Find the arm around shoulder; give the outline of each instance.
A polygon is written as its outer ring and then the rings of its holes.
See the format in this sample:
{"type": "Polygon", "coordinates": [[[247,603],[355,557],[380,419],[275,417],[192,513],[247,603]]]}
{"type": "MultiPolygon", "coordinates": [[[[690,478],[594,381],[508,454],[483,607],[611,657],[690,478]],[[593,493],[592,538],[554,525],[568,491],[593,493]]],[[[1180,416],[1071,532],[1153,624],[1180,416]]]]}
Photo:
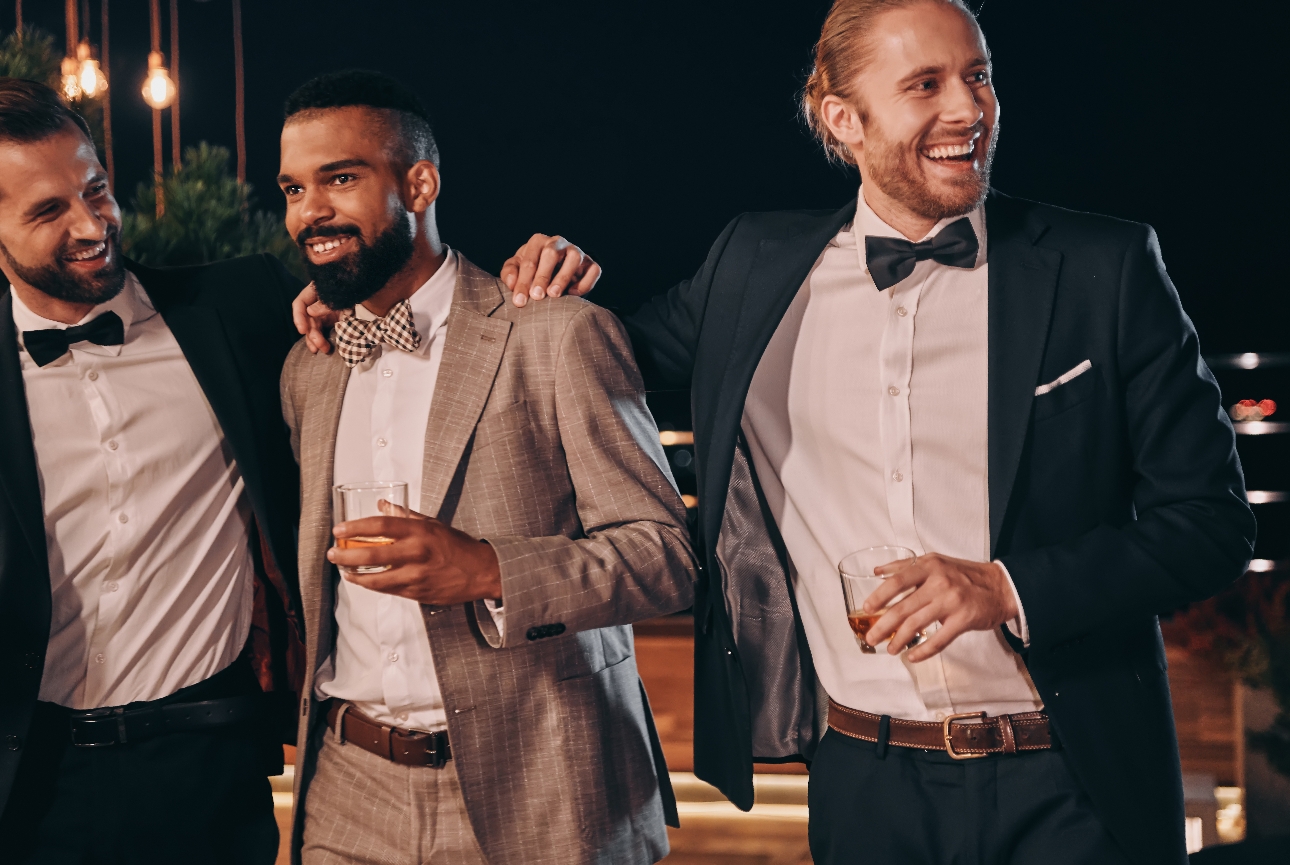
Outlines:
{"type": "Polygon", "coordinates": [[[688,388],[691,378],[700,334],[714,278],[722,258],[743,217],[739,216],[730,222],[712,246],[703,264],[693,277],[652,298],[624,320],[642,372],[650,387],[667,388],[688,388]]]}

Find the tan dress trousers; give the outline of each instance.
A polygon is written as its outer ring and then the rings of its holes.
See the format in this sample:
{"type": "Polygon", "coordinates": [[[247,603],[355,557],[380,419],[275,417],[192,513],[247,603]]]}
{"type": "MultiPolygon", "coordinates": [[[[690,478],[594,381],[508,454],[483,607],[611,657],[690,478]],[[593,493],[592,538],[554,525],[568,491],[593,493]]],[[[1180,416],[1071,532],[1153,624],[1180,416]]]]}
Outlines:
{"type": "Polygon", "coordinates": [[[303,865],[333,865],[337,863],[360,863],[369,865],[487,865],[468,818],[453,761],[441,768],[401,766],[352,745],[338,744],[335,734],[328,728],[317,759],[317,767],[304,800],[305,814],[302,855],[303,865]]]}

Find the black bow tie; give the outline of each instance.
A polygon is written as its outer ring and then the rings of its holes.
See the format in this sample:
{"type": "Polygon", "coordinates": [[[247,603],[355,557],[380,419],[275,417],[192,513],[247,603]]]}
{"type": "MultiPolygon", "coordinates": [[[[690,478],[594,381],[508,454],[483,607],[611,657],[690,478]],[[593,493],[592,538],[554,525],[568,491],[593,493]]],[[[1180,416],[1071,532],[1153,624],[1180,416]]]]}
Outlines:
{"type": "Polygon", "coordinates": [[[85,324],[63,329],[46,329],[23,332],[23,341],[26,349],[38,366],[43,367],[63,356],[72,344],[85,341],[100,345],[121,345],[124,341],[124,324],[116,312],[108,311],[85,324]]]}
{"type": "Polygon", "coordinates": [[[948,225],[933,238],[916,243],[900,238],[865,236],[866,265],[879,292],[895,285],[912,273],[917,262],[931,259],[948,266],[969,269],[975,265],[979,247],[977,237],[969,219],[965,217],[948,225]]]}

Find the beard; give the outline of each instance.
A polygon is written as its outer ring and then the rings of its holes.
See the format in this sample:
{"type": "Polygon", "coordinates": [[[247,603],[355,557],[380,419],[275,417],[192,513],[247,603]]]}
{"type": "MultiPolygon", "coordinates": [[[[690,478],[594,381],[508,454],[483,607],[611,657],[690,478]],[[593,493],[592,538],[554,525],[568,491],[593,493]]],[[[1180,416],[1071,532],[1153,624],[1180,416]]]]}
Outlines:
{"type": "Polygon", "coordinates": [[[330,308],[337,310],[352,308],[380,291],[410,260],[414,251],[412,232],[404,221],[397,219],[368,245],[357,226],[325,226],[303,229],[297,237],[307,271],[315,286],[319,299],[330,308]],[[313,238],[350,236],[354,239],[356,250],[333,262],[313,264],[304,245],[313,238]]]}
{"type": "Polygon", "coordinates": [[[83,251],[95,244],[82,241],[70,243],[58,251],[49,263],[33,267],[18,263],[4,244],[0,242],[0,251],[17,277],[31,287],[50,297],[69,303],[99,305],[116,297],[124,289],[126,273],[119,249],[119,227],[109,226],[105,240],[106,246],[105,264],[98,270],[90,274],[77,273],[63,257],[83,251]]]}
{"type": "Polygon", "coordinates": [[[884,193],[924,218],[938,220],[964,215],[983,203],[990,187],[990,175],[998,138],[998,123],[991,128],[983,162],[978,169],[946,182],[932,184],[923,171],[919,146],[911,149],[907,144],[889,139],[871,117],[865,129],[864,158],[874,184],[884,193]]]}

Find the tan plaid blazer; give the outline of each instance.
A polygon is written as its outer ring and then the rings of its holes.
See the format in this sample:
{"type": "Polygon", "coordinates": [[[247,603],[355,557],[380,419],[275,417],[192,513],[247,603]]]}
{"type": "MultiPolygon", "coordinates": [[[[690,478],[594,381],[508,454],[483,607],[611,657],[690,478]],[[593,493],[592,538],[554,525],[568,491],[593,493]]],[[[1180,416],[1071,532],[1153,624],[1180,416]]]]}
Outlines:
{"type": "MultiPolygon", "coordinates": [[[[684,609],[692,603],[696,568],[680,499],[665,460],[627,339],[615,316],[585,301],[566,297],[515,309],[503,284],[462,259],[427,431],[420,510],[490,542],[500,558],[506,635],[501,640],[482,604],[424,608],[424,619],[448,715],[453,760],[473,828],[491,865],[546,863],[652,863],[666,855],[665,800],[671,810],[670,787],[634,656],[631,622],[684,609]]],[[[293,850],[296,861],[317,740],[313,674],[335,645],[334,592],[338,574],[324,557],[332,542],[331,489],[336,435],[349,372],[337,355],[311,355],[301,342],[290,354],[282,374],[282,399],[303,479],[298,561],[308,648],[295,786],[297,806],[293,850]]]]}

